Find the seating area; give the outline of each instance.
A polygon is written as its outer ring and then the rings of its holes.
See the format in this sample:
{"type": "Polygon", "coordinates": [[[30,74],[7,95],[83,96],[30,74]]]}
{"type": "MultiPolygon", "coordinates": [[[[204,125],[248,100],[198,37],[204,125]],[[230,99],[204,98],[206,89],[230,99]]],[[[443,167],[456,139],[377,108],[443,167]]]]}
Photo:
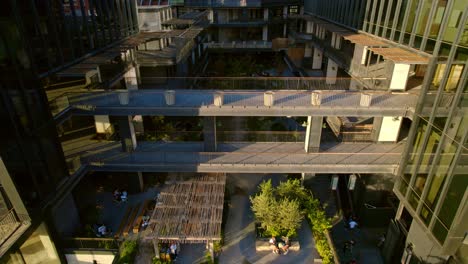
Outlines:
{"type": "Polygon", "coordinates": [[[113,236],[118,239],[127,237],[131,233],[136,234],[145,228],[142,227],[143,221],[144,216],[146,216],[151,213],[151,209],[148,208],[152,200],[148,199],[141,203],[132,206],[128,206],[124,215],[117,230],[113,236]]]}

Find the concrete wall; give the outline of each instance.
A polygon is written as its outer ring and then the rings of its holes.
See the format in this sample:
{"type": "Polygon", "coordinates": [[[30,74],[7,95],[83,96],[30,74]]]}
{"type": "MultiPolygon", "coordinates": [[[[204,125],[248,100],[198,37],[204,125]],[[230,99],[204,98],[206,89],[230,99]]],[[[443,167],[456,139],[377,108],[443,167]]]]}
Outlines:
{"type": "Polygon", "coordinates": [[[433,239],[433,238],[426,234],[425,229],[415,220],[413,220],[407,236],[406,244],[413,243],[413,255],[416,256],[426,263],[429,264],[434,263],[444,263],[444,259],[448,258],[448,256],[443,256],[440,246],[433,239]]]}
{"type": "Polygon", "coordinates": [[[90,264],[94,263],[105,264],[112,264],[115,257],[115,253],[111,252],[103,251],[81,251],[71,254],[65,254],[66,259],[68,264],[90,264]]]}
{"type": "Polygon", "coordinates": [[[53,220],[55,227],[56,231],[62,236],[73,236],[78,228],[80,228],[80,220],[78,210],[72,195],[70,193],[62,202],[62,203],[55,208],[52,213],[53,220]]]}

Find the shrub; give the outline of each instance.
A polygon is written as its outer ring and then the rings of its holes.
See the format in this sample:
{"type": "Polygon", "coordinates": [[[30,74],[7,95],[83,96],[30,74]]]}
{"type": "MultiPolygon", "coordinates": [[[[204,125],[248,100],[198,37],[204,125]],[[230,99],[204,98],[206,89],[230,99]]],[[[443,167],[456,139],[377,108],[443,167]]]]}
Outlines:
{"type": "Polygon", "coordinates": [[[136,241],[128,240],[122,244],[122,245],[120,249],[120,256],[118,261],[116,262],[119,264],[129,264],[134,263],[134,259],[136,255],[138,246],[136,241]]]}

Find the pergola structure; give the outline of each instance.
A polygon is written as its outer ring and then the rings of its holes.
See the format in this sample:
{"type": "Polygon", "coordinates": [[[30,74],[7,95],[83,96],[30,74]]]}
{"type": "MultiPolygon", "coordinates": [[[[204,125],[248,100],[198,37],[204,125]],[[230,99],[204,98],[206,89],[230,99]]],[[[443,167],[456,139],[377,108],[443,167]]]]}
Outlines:
{"type": "Polygon", "coordinates": [[[224,196],[226,178],[225,174],[218,173],[216,174],[207,174],[200,176],[195,175],[188,179],[182,180],[178,180],[173,184],[168,185],[162,190],[158,196],[157,201],[150,220],[149,231],[145,237],[145,240],[152,240],[156,255],[159,258],[159,243],[169,243],[173,242],[182,243],[206,243],[209,250],[213,250],[213,241],[217,241],[221,240],[221,228],[223,212],[224,196]]]}

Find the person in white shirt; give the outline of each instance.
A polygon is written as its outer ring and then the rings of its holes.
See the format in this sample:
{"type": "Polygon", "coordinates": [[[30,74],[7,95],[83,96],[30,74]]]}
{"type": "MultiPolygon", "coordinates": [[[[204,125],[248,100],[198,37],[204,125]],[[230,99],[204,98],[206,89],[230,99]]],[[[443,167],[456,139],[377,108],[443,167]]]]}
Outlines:
{"type": "Polygon", "coordinates": [[[352,220],[349,221],[349,228],[352,229],[356,228],[358,225],[358,223],[352,219],[352,220]]]}
{"type": "Polygon", "coordinates": [[[98,234],[102,236],[105,236],[107,233],[107,229],[105,225],[104,224],[102,225],[98,228],[98,234]]]}

